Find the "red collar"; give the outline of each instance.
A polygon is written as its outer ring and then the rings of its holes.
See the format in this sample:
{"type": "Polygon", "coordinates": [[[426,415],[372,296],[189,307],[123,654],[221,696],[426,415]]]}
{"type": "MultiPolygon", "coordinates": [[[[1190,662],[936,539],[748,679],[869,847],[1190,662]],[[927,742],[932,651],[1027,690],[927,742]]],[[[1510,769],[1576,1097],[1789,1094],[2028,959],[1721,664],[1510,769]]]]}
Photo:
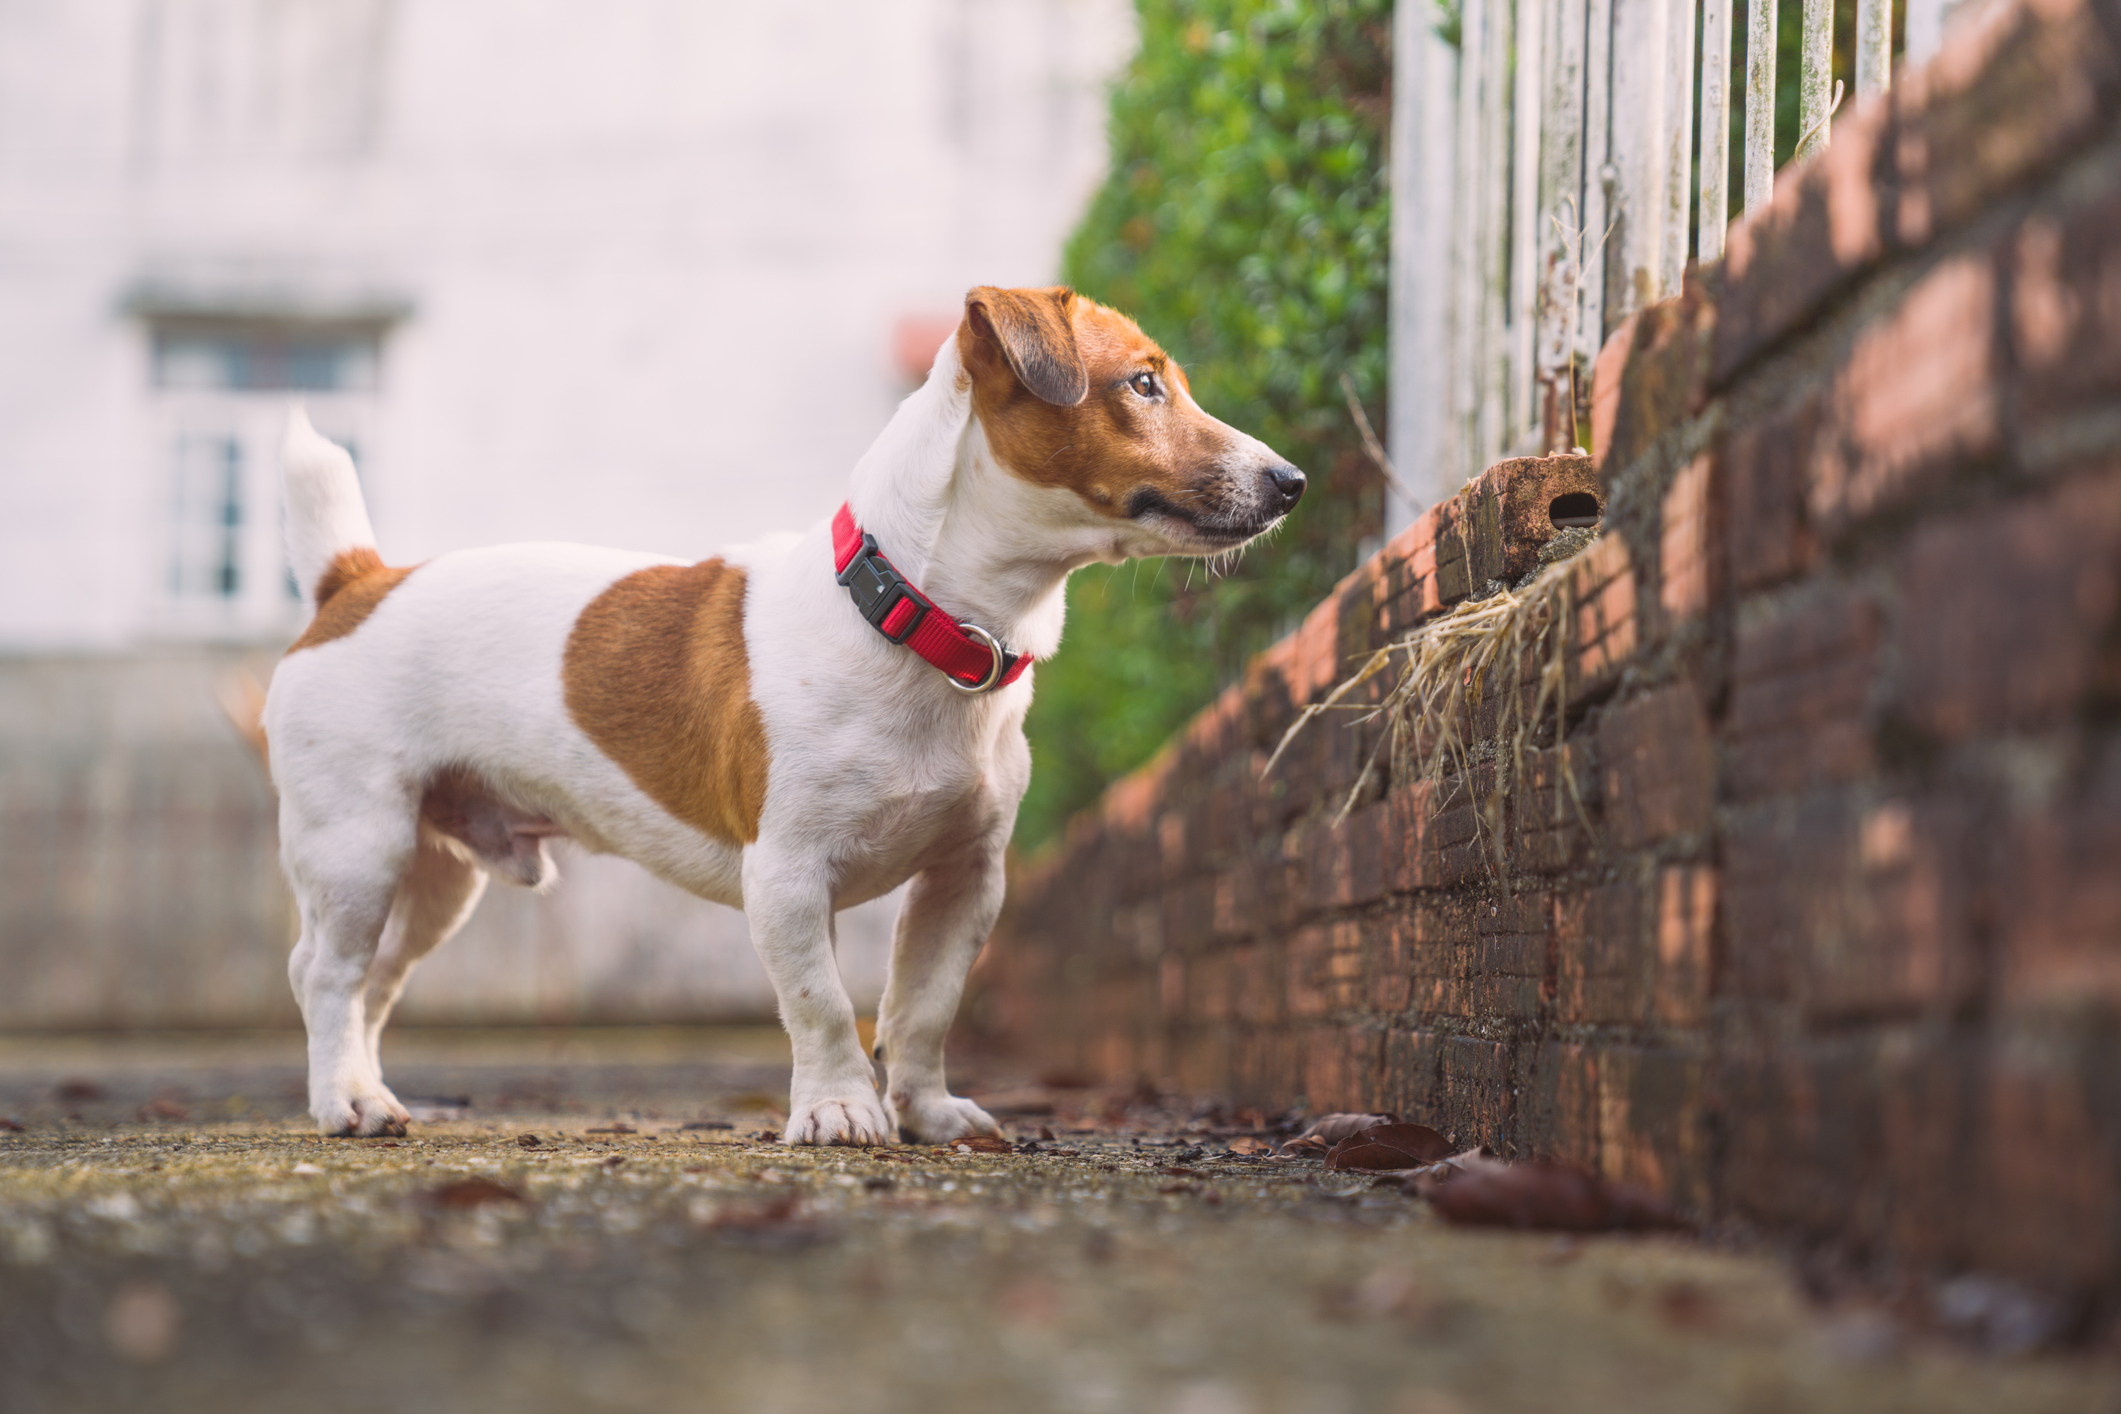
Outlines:
{"type": "Polygon", "coordinates": [[[858,528],[849,506],[843,503],[833,521],[836,580],[847,589],[860,614],[890,641],[903,645],[944,673],[952,686],[972,694],[1010,685],[1034,660],[1030,653],[1009,653],[990,632],[976,624],[962,624],[930,600],[900,574],[878,548],[875,538],[858,528]]]}

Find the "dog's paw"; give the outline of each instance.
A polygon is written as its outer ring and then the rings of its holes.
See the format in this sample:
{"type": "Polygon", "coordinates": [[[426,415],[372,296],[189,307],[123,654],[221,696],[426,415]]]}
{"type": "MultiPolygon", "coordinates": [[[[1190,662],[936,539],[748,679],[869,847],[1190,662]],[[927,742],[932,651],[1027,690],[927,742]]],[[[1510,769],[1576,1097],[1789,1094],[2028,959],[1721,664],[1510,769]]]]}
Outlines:
{"type": "Polygon", "coordinates": [[[896,1128],[881,1099],[872,1094],[822,1100],[795,1106],[783,1130],[783,1142],[789,1144],[846,1145],[880,1145],[894,1142],[896,1128]]]}
{"type": "Polygon", "coordinates": [[[311,1105],[321,1133],[335,1137],[404,1137],[411,1115],[388,1091],[359,1093],[317,1100],[311,1105]]]}
{"type": "Polygon", "coordinates": [[[895,1095],[902,1130],[911,1138],[920,1142],[939,1144],[973,1134],[1002,1135],[998,1122],[974,1102],[939,1092],[926,1097],[895,1095]]]}

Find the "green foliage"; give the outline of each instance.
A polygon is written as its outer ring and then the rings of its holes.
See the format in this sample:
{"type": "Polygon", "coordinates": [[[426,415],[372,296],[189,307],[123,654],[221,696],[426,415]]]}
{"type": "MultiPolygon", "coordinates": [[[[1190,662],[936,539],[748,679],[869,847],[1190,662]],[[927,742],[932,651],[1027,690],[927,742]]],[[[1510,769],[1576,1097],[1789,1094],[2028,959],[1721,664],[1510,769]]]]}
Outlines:
{"type": "Polygon", "coordinates": [[[1293,624],[1355,564],[1360,543],[1380,530],[1382,479],[1363,453],[1340,384],[1346,374],[1375,424],[1382,427],[1389,223],[1385,144],[1390,66],[1391,0],[1139,0],[1141,49],[1112,95],[1112,172],[1067,248],[1065,278],[1082,292],[1130,314],[1187,369],[1196,399],[1213,414],[1270,443],[1310,475],[1310,491],[1288,526],[1223,576],[1187,560],[1080,572],[1071,583],[1067,640],[1055,661],[1038,666],[1037,695],[1028,725],[1036,765],[1016,840],[1031,848],[1122,773],[1142,763],[1257,651],[1293,624]]]}

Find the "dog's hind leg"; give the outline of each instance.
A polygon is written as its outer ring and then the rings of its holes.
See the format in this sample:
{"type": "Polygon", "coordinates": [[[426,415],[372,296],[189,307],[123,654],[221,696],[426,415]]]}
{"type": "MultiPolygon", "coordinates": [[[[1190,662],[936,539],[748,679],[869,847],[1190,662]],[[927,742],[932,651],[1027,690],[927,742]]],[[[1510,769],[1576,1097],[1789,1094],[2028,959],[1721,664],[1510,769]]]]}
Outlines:
{"type": "Polygon", "coordinates": [[[383,1085],[369,1048],[365,1017],[365,988],[376,950],[418,842],[414,800],[322,801],[329,809],[309,811],[288,791],[280,803],[283,864],[297,899],[302,933],[289,961],[289,976],[303,1015],[308,1041],[310,1110],[324,1134],[402,1134],[409,1115],[383,1085]]]}
{"type": "Polygon", "coordinates": [[[974,1102],[948,1094],[944,1072],[944,1045],[969,970],[1000,911],[1006,881],[1001,859],[984,848],[961,863],[932,867],[915,877],[898,919],[887,984],[879,1013],[877,1053],[887,1067],[887,1093],[903,1130],[914,1139],[938,1144],[972,1133],[1000,1134],[998,1123],[974,1102]]]}
{"type": "Polygon", "coordinates": [[[379,945],[368,968],[363,1007],[368,1059],[377,1076],[381,1077],[380,1036],[415,964],[454,935],[468,918],[485,890],[488,874],[430,835],[414,852],[397,892],[379,945]]]}

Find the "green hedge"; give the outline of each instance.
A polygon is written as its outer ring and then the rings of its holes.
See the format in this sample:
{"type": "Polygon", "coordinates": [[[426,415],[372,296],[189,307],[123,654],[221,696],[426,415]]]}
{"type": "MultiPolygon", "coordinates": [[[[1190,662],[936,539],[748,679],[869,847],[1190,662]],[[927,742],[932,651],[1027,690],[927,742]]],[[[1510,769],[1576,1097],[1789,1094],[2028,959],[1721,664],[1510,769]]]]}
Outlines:
{"type": "Polygon", "coordinates": [[[1016,834],[1019,847],[1033,848],[1118,776],[1142,763],[1258,651],[1291,626],[1356,563],[1359,544],[1380,531],[1382,479],[1363,453],[1339,380],[1347,374],[1380,431],[1385,387],[1389,205],[1385,155],[1392,20],[1390,0],[1139,0],[1141,48],[1112,95],[1110,176],[1066,249],[1064,278],[1082,292],[1130,314],[1187,369],[1195,397],[1209,412],[1269,442],[1311,476],[1309,493],[1286,527],[1219,578],[1197,561],[1173,560],[1080,571],[1070,584],[1068,633],[1059,656],[1037,669],[1037,695],[1028,723],[1035,768],[1016,834]]]}

